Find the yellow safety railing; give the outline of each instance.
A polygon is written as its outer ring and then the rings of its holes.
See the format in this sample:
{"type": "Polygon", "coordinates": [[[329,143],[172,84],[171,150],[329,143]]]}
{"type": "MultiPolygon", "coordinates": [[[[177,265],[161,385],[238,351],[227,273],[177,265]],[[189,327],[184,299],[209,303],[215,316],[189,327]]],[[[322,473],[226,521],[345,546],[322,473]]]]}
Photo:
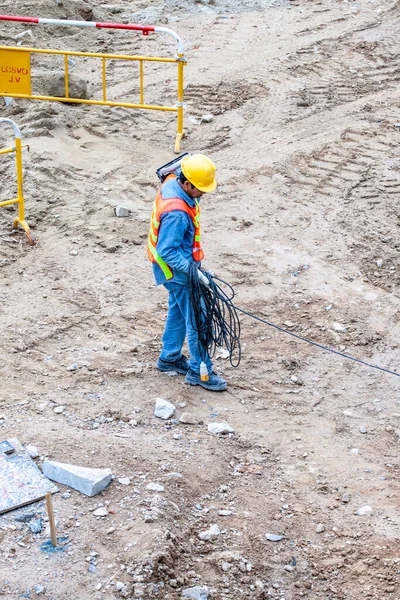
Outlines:
{"type": "Polygon", "coordinates": [[[15,146],[13,147],[0,150],[0,155],[4,155],[10,153],[15,153],[16,163],[17,194],[17,198],[0,202],[0,207],[6,206],[14,204],[18,204],[18,217],[13,220],[13,228],[17,228],[19,224],[26,233],[30,244],[34,246],[35,242],[29,226],[25,220],[24,207],[23,180],[22,157],[22,149],[21,134],[18,126],[10,119],[0,118],[0,123],[7,123],[13,127],[15,138],[15,146]]]}
{"type": "Polygon", "coordinates": [[[173,112],[177,112],[177,132],[175,142],[175,152],[180,152],[180,143],[183,136],[183,114],[184,66],[186,61],[180,53],[174,58],[153,57],[70,51],[12,47],[0,46],[0,96],[6,96],[11,97],[94,105],[173,112]],[[177,63],[177,102],[175,106],[164,106],[145,103],[144,72],[144,66],[146,62],[165,63],[177,63]],[[31,54],[63,55],[64,59],[64,96],[51,96],[32,94],[31,87],[31,79],[30,58],[31,54]],[[101,59],[102,96],[101,100],[74,98],[70,96],[69,87],[69,66],[68,57],[80,57],[101,59]],[[139,62],[139,103],[133,103],[109,100],[107,92],[107,60],[113,60],[134,61],[139,62]]]}

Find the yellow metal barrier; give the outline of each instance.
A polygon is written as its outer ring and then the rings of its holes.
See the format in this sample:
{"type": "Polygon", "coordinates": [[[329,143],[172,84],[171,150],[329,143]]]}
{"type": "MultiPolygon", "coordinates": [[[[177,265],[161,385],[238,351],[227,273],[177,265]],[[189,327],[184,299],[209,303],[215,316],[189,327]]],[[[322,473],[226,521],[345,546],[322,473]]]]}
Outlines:
{"type": "Polygon", "coordinates": [[[0,155],[2,155],[15,152],[16,162],[17,188],[17,197],[11,200],[0,202],[0,207],[18,203],[18,209],[19,213],[17,218],[14,219],[13,224],[13,228],[17,228],[19,224],[26,233],[30,244],[34,246],[35,242],[28,224],[25,220],[24,207],[23,182],[22,157],[22,149],[21,134],[17,125],[10,119],[0,118],[0,123],[7,123],[13,127],[15,138],[15,147],[7,148],[0,151],[0,155]]]}
{"type": "Polygon", "coordinates": [[[105,27],[111,28],[140,30],[145,36],[150,32],[169,33],[178,41],[178,54],[173,58],[168,58],[97,53],[0,46],[0,96],[75,103],[173,112],[177,112],[177,132],[175,142],[175,152],[180,152],[180,143],[183,136],[183,110],[184,66],[186,62],[183,53],[183,46],[179,36],[169,29],[158,27],[150,27],[134,25],[127,25],[48,19],[41,19],[25,17],[0,16],[0,20],[19,21],[57,25],[71,25],[105,27]],[[177,63],[177,102],[175,106],[165,106],[146,104],[144,90],[144,66],[146,62],[167,63],[177,63]],[[69,74],[68,57],[77,57],[96,58],[101,60],[102,78],[102,100],[78,99],[69,97],[69,74]],[[31,87],[31,54],[63,55],[64,59],[64,72],[65,96],[58,97],[32,94],[31,87]],[[132,103],[107,100],[107,60],[114,60],[135,61],[139,62],[139,103],[132,103]]]}

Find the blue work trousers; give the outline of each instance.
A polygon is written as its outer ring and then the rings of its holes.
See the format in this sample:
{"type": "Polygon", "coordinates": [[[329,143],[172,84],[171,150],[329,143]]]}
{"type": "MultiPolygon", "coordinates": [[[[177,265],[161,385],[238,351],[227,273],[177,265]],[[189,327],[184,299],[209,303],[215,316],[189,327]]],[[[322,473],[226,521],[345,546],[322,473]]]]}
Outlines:
{"type": "MultiPolygon", "coordinates": [[[[198,374],[200,371],[200,364],[202,360],[199,350],[198,341],[198,335],[192,323],[192,312],[189,287],[186,285],[179,284],[172,282],[163,283],[169,294],[167,319],[162,339],[162,349],[160,359],[171,362],[178,360],[182,354],[182,348],[186,335],[190,356],[189,364],[191,370],[198,374]]],[[[211,375],[212,370],[212,362],[207,352],[204,361],[211,375]]]]}

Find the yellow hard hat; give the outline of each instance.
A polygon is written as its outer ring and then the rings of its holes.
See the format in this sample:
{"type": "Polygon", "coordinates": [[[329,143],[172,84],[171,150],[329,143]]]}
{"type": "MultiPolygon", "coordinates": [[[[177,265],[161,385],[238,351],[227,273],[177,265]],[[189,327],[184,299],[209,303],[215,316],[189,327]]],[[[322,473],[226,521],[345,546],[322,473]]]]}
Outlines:
{"type": "Polygon", "coordinates": [[[213,162],[206,156],[202,154],[195,154],[184,159],[181,165],[182,171],[187,180],[200,191],[205,192],[210,192],[216,189],[217,183],[215,179],[216,168],[213,162]]]}

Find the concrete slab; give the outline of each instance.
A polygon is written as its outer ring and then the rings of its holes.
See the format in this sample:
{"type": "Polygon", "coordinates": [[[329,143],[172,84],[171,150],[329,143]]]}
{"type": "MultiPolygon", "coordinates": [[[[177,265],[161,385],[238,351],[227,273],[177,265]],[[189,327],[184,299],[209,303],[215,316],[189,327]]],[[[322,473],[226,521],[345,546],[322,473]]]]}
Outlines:
{"type": "Polygon", "coordinates": [[[99,493],[109,485],[112,477],[112,473],[110,469],[97,469],[84,467],[52,461],[45,461],[43,464],[43,472],[49,479],[68,486],[88,496],[93,496],[99,493]]]}

